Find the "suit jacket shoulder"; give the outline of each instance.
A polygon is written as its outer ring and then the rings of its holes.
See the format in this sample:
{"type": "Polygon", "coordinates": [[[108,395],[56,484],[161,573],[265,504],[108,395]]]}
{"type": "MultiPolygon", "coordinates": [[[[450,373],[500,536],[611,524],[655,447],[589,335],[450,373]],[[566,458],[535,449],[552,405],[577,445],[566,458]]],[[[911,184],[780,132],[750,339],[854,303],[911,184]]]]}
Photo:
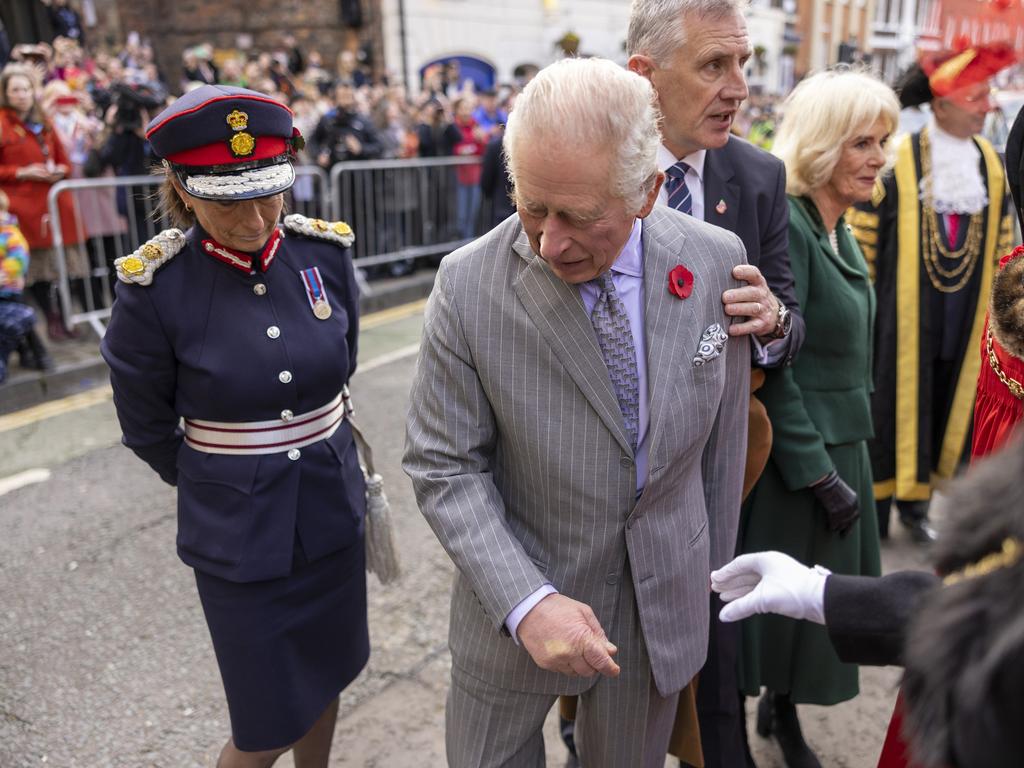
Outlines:
{"type": "Polygon", "coordinates": [[[722,148],[713,150],[709,153],[720,153],[730,158],[733,162],[735,171],[739,176],[752,177],[763,176],[767,174],[769,178],[780,173],[784,173],[784,165],[781,159],[739,137],[731,136],[728,141],[722,148]]]}
{"type": "Polygon", "coordinates": [[[805,330],[789,260],[789,211],[786,198],[786,172],[781,160],[738,137],[731,137],[723,147],[709,150],[706,157],[704,173],[705,220],[736,233],[746,246],[748,262],[758,267],[772,292],[791,311],[793,318],[792,329],[786,343],[785,353],[776,364],[791,362],[803,342],[805,330]]]}
{"type": "Polygon", "coordinates": [[[679,212],[666,206],[656,206],[644,222],[644,236],[654,238],[663,245],[673,248],[681,239],[692,238],[690,246],[699,243],[705,246],[713,254],[732,264],[747,263],[746,250],[740,237],[733,232],[679,212]],[[740,260],[736,260],[736,248],[741,249],[740,260]]]}

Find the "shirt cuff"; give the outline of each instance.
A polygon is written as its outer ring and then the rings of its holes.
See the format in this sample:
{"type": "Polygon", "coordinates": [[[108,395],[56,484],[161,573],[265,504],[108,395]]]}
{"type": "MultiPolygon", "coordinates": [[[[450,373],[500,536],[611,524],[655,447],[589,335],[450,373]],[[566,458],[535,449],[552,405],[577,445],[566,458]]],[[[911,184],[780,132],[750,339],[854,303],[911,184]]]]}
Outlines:
{"type": "Polygon", "coordinates": [[[751,352],[755,364],[762,367],[770,367],[774,365],[784,358],[786,353],[786,346],[787,338],[773,339],[765,344],[759,341],[757,337],[752,335],[751,338],[752,343],[751,352]]]}
{"type": "Polygon", "coordinates": [[[827,579],[831,575],[831,571],[823,566],[817,564],[811,569],[817,578],[811,590],[811,603],[808,607],[807,616],[807,620],[822,625],[826,624],[824,608],[825,591],[827,579]]]}
{"type": "Polygon", "coordinates": [[[518,626],[528,613],[545,597],[552,594],[557,594],[557,590],[549,583],[545,583],[530,595],[525,598],[512,609],[505,621],[506,627],[516,644],[519,645],[517,633],[518,626]]]}

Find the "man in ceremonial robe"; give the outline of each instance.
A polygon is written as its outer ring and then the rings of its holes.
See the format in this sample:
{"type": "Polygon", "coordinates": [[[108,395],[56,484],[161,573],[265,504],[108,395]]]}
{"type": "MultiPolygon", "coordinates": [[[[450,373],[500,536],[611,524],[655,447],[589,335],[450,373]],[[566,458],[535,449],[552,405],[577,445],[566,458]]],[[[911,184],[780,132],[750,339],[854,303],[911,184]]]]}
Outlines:
{"type": "Polygon", "coordinates": [[[907,72],[897,86],[903,107],[930,103],[932,116],[920,131],[903,137],[897,145],[895,172],[880,182],[871,201],[857,206],[848,218],[873,274],[878,302],[875,336],[873,415],[875,436],[870,445],[881,536],[887,536],[890,511],[894,498],[902,520],[918,543],[932,542],[935,534],[928,520],[928,507],[935,481],[953,476],[967,445],[980,362],[976,352],[981,342],[992,280],[999,258],[1010,249],[1012,233],[1005,174],[997,152],[978,134],[990,109],[990,77],[1016,60],[1011,46],[997,44],[929,54],[907,72]]]}

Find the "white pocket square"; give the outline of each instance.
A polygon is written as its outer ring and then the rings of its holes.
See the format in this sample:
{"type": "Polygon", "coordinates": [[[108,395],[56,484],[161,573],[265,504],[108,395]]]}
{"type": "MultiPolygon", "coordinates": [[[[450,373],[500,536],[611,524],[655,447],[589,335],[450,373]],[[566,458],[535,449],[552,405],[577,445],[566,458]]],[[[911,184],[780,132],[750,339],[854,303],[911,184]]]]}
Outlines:
{"type": "Polygon", "coordinates": [[[693,366],[701,366],[719,356],[723,350],[728,338],[728,334],[720,324],[716,323],[709,326],[703,333],[699,342],[697,352],[693,359],[693,366]]]}

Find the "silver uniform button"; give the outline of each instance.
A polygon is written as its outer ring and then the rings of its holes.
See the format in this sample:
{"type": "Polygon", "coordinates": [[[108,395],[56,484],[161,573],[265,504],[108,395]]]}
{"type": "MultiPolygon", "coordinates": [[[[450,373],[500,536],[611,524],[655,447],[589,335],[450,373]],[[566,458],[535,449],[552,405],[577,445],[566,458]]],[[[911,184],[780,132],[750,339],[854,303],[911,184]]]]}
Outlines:
{"type": "Polygon", "coordinates": [[[280,329],[276,326],[269,326],[266,332],[267,336],[271,339],[277,339],[280,335],[280,329]]]}
{"type": "Polygon", "coordinates": [[[285,370],[280,372],[278,377],[280,382],[286,384],[292,382],[292,375],[290,371],[285,370]]]}
{"type": "Polygon", "coordinates": [[[299,459],[301,455],[300,449],[294,448],[289,450],[287,455],[290,460],[295,461],[299,459]]]}
{"type": "Polygon", "coordinates": [[[253,286],[253,292],[258,296],[264,296],[267,292],[267,288],[265,284],[261,283],[258,283],[253,286]]]}
{"type": "Polygon", "coordinates": [[[281,412],[280,417],[282,421],[287,422],[292,420],[294,416],[293,411],[289,409],[286,409],[281,412]]]}

